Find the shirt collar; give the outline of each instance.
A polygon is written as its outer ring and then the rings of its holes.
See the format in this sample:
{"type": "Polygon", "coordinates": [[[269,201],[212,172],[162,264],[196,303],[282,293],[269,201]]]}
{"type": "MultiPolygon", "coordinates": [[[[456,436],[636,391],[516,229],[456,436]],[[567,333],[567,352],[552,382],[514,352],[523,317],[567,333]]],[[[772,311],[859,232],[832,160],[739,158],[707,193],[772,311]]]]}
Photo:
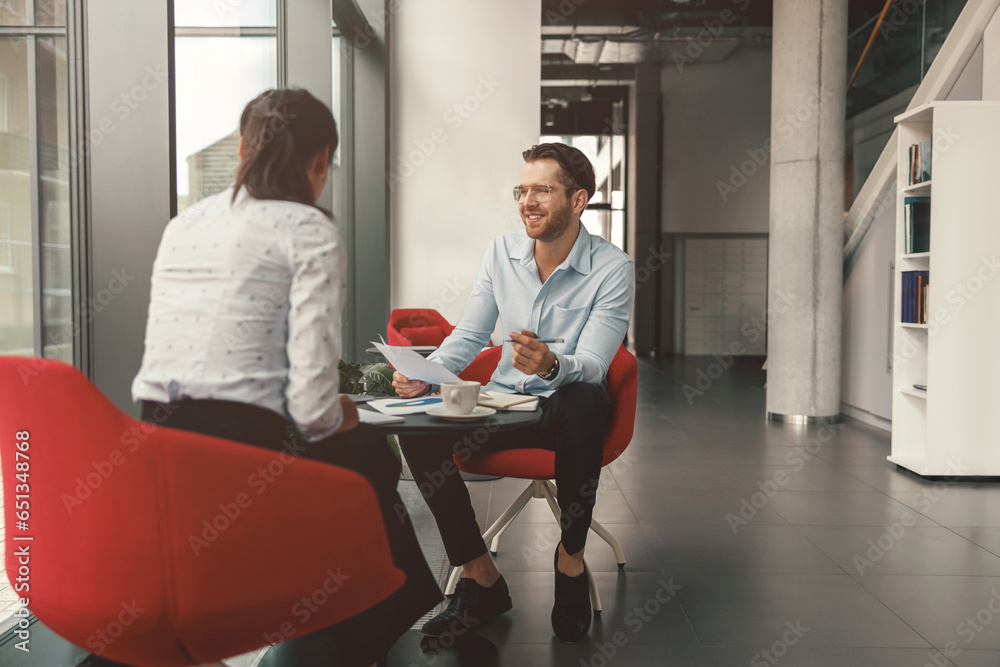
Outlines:
{"type": "MultiPolygon", "coordinates": [[[[581,222],[579,233],[573,247],[568,256],[561,266],[568,266],[573,268],[579,273],[585,275],[591,271],[591,236],[581,222]]],[[[512,246],[509,253],[510,259],[517,259],[523,266],[528,267],[535,265],[534,256],[534,240],[525,234],[521,239],[521,243],[512,246]]]]}

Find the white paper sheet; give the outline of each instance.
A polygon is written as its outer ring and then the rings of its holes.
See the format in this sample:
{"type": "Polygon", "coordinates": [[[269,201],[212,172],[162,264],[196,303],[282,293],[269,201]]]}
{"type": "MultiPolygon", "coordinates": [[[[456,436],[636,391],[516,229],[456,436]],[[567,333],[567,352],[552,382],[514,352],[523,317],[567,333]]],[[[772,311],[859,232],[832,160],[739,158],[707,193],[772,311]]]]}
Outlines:
{"type": "Polygon", "coordinates": [[[438,384],[451,381],[461,381],[458,377],[442,365],[428,360],[416,352],[406,347],[387,345],[383,339],[381,343],[372,341],[372,343],[395,369],[411,380],[420,380],[432,384],[438,384]]]}
{"type": "Polygon", "coordinates": [[[404,416],[394,415],[389,415],[369,409],[358,409],[359,422],[369,424],[380,424],[405,423],[404,416]]]}

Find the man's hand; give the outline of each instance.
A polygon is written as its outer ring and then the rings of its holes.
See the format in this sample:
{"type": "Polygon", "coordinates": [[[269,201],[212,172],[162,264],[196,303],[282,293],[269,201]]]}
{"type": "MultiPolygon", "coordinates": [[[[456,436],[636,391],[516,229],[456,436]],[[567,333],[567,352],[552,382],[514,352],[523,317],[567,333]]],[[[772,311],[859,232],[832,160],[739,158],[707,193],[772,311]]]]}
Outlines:
{"type": "Polygon", "coordinates": [[[357,407],[354,401],[348,396],[340,393],[339,398],[340,404],[343,414],[343,419],[341,427],[335,432],[338,434],[347,432],[358,426],[359,422],[359,417],[357,407]]]}
{"type": "Polygon", "coordinates": [[[549,350],[547,345],[536,340],[537,336],[535,333],[522,329],[520,333],[511,333],[510,336],[513,341],[512,346],[512,359],[514,368],[528,375],[546,373],[555,361],[555,354],[549,350]]]}
{"type": "Polygon", "coordinates": [[[423,395],[429,391],[429,385],[423,381],[415,380],[410,381],[407,377],[396,371],[393,375],[392,385],[400,397],[408,399],[423,395]]]}

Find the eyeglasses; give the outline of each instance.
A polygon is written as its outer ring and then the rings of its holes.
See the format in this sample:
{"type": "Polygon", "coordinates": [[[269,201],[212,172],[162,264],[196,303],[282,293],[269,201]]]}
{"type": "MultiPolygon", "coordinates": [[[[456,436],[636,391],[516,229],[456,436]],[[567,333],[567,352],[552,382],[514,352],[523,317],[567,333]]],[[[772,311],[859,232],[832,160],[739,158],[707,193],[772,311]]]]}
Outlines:
{"type": "MultiPolygon", "coordinates": [[[[518,186],[513,188],[513,196],[515,201],[520,202],[522,198],[526,198],[529,194],[533,194],[536,201],[546,203],[551,197],[554,191],[560,189],[544,185],[532,185],[530,186],[518,186]]],[[[562,187],[568,191],[572,191],[576,188],[562,187]]]]}

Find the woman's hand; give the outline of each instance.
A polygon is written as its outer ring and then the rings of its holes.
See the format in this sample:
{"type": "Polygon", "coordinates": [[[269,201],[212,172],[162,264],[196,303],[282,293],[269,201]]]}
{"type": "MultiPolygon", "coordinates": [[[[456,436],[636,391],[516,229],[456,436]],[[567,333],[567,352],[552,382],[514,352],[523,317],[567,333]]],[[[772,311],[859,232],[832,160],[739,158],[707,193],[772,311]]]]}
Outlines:
{"type": "Polygon", "coordinates": [[[339,394],[339,400],[343,415],[343,419],[341,427],[335,432],[339,434],[347,432],[358,426],[359,422],[358,410],[354,401],[347,394],[339,394]]]}
{"type": "Polygon", "coordinates": [[[413,398],[424,394],[429,391],[429,385],[423,381],[415,380],[411,381],[407,377],[396,371],[393,376],[392,385],[400,397],[405,398],[413,398]]]}

